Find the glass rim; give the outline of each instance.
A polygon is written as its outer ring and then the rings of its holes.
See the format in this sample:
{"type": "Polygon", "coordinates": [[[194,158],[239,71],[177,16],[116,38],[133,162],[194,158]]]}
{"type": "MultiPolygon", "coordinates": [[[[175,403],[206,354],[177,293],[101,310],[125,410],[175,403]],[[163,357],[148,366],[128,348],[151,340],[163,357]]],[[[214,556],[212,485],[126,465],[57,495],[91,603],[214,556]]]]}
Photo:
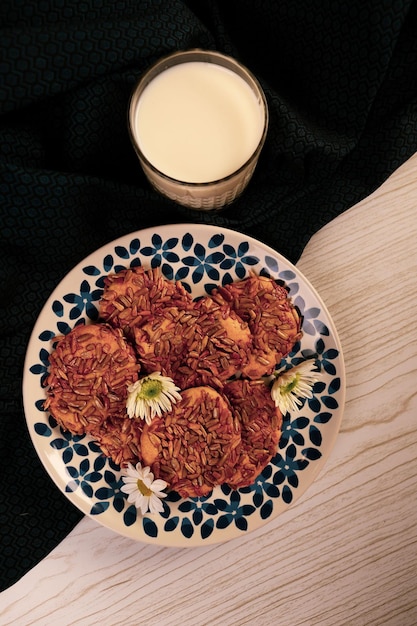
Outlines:
{"type": "Polygon", "coordinates": [[[160,58],[148,67],[136,83],[131,93],[128,105],[128,128],[130,139],[139,158],[153,173],[170,182],[179,185],[196,188],[209,187],[230,180],[238,175],[257,159],[265,142],[269,123],[269,112],[265,94],[257,78],[245,65],[230,56],[214,50],[194,48],[193,49],[181,50],[170,53],[160,58]],[[139,146],[133,130],[133,115],[141,94],[148,84],[158,75],[172,66],[166,64],[177,58],[175,65],[196,60],[209,62],[234,71],[239,70],[237,74],[245,81],[243,74],[249,79],[258,96],[264,112],[264,120],[262,132],[257,146],[250,156],[240,167],[222,178],[201,182],[190,182],[172,177],[159,170],[146,156],[139,146]],[[223,63],[216,62],[216,60],[223,61],[223,63]]]}

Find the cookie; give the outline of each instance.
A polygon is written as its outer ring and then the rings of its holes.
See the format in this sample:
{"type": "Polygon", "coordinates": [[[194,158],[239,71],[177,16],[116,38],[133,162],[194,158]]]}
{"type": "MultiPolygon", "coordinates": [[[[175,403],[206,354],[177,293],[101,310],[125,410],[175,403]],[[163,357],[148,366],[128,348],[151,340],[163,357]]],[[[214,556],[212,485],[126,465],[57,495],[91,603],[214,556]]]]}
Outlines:
{"type": "Polygon", "coordinates": [[[182,307],[185,302],[191,302],[191,297],[181,283],[167,280],[158,268],[145,270],[142,266],[135,266],[106,276],[104,283],[104,290],[99,305],[99,315],[101,319],[115,327],[120,327],[126,336],[133,337],[133,329],[147,323],[150,317],[168,306],[177,306],[182,307]]]}
{"type": "Polygon", "coordinates": [[[248,361],[242,369],[242,374],[251,379],[256,379],[272,373],[276,366],[292,349],[302,335],[301,328],[301,320],[297,310],[292,303],[285,288],[272,279],[264,276],[252,276],[239,282],[231,283],[216,289],[212,294],[213,299],[220,303],[227,303],[249,327],[253,339],[252,352],[248,361]]]}
{"type": "Polygon", "coordinates": [[[74,434],[91,433],[98,429],[109,416],[124,416],[128,386],[137,380],[140,368],[133,348],[126,340],[121,331],[105,324],[78,325],[66,335],[58,339],[58,343],[49,358],[49,373],[47,379],[47,398],[43,407],[48,410],[62,428],[74,434]]]}
{"type": "Polygon", "coordinates": [[[156,477],[164,479],[172,490],[176,491],[183,497],[194,497],[208,495],[216,485],[226,482],[232,476],[237,457],[236,450],[241,441],[240,426],[234,419],[228,400],[221,394],[211,387],[201,386],[182,391],[182,400],[174,406],[172,411],[161,418],[155,418],[150,425],[145,424],[141,440],[142,461],[145,465],[149,465],[156,477]]]}
{"type": "Polygon", "coordinates": [[[234,416],[239,422],[241,430],[241,442],[236,449],[238,456],[233,474],[228,480],[228,484],[234,489],[248,486],[252,484],[268,464],[277,451],[277,447],[281,436],[282,415],[279,409],[275,406],[270,394],[270,388],[262,381],[252,381],[245,379],[240,379],[227,384],[224,389],[230,403],[234,416]]]}

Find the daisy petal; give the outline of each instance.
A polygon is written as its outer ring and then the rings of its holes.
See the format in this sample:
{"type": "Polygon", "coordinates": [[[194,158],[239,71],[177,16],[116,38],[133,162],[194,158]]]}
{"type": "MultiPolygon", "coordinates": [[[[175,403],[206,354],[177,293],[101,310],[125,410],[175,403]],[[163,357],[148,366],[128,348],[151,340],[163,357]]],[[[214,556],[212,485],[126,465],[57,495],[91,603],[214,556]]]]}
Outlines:
{"type": "Polygon", "coordinates": [[[303,399],[307,399],[313,396],[313,390],[314,383],[318,380],[320,375],[314,362],[305,361],[297,366],[283,372],[279,372],[275,375],[276,379],[271,388],[271,396],[275,404],[280,410],[284,414],[288,412],[295,411],[303,404],[303,399]]]}
{"type": "Polygon", "coordinates": [[[126,410],[129,417],[133,418],[137,417],[143,419],[149,424],[155,416],[161,417],[164,412],[170,411],[172,407],[181,397],[179,393],[180,389],[175,384],[171,378],[164,376],[159,372],[153,372],[128,387],[128,397],[126,403],[126,410]]]}
{"type": "Polygon", "coordinates": [[[161,499],[168,495],[162,491],[167,487],[167,483],[161,479],[154,480],[154,475],[149,466],[142,467],[139,461],[135,468],[130,464],[122,470],[125,475],[121,477],[124,484],[120,488],[123,493],[127,494],[127,499],[129,503],[133,503],[143,516],[149,511],[152,513],[159,513],[163,511],[163,506],[161,499]]]}

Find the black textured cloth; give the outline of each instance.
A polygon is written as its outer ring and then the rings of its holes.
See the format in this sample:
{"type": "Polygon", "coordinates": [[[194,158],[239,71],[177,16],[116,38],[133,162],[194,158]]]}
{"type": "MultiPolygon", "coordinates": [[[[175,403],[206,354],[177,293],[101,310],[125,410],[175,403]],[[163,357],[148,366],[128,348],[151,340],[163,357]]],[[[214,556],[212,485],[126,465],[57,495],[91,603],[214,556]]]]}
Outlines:
{"type": "Polygon", "coordinates": [[[72,267],[94,250],[117,237],[145,227],[175,222],[200,221],[241,230],[267,243],[296,263],[311,234],[375,189],[417,149],[417,6],[409,0],[298,0],[169,1],[155,0],[3,0],[0,5],[0,256],[0,581],[2,590],[16,581],[60,542],[82,516],[53,485],[37,457],[26,429],[21,396],[22,371],[26,347],[34,323],[51,291],[72,267]],[[140,75],[154,60],[174,50],[195,47],[215,49],[237,57],[255,73],[265,90],[270,113],[269,134],[254,176],[242,198],[218,215],[190,212],[157,195],[145,180],[129,140],[126,121],[129,95],[140,75]]]}

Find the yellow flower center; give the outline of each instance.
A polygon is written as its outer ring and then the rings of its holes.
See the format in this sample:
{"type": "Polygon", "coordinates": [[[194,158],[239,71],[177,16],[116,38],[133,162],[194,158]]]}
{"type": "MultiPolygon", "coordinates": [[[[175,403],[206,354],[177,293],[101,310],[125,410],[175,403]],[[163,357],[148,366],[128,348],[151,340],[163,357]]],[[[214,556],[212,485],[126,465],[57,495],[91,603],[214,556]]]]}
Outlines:
{"type": "Polygon", "coordinates": [[[144,379],[142,382],[140,393],[138,394],[140,399],[147,400],[152,400],[159,397],[162,391],[163,387],[161,382],[157,380],[151,379],[144,379]]]}
{"type": "Polygon", "coordinates": [[[284,394],[288,394],[292,392],[297,385],[299,380],[299,375],[297,372],[293,377],[287,384],[282,387],[282,391],[284,394]]]}
{"type": "Polygon", "coordinates": [[[152,494],[152,490],[146,486],[142,480],[138,478],[137,482],[137,486],[140,493],[146,497],[150,497],[152,494]]]}

